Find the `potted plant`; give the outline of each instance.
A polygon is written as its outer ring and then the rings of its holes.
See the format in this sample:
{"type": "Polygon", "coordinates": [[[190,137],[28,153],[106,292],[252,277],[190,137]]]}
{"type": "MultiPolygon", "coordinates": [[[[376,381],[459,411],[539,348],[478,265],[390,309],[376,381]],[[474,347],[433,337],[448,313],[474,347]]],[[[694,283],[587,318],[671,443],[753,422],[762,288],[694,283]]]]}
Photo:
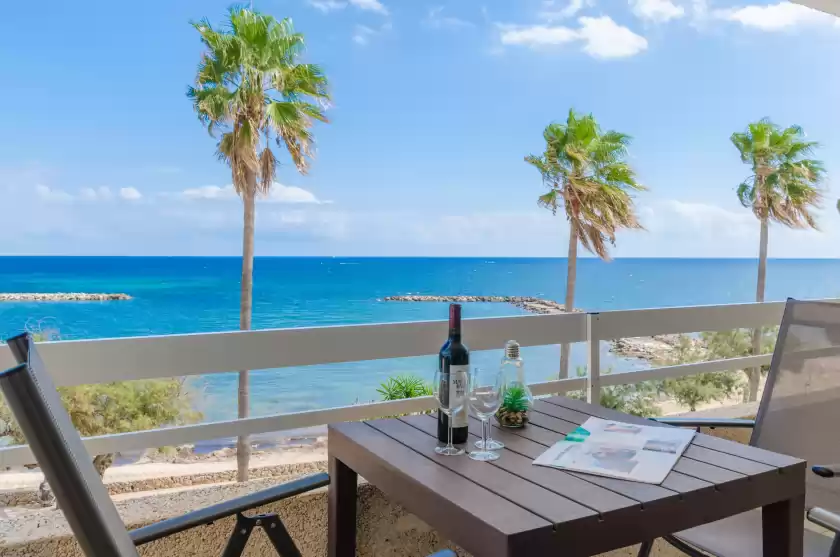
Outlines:
{"type": "Polygon", "coordinates": [[[530,399],[528,391],[525,387],[518,385],[512,385],[507,388],[504,393],[502,404],[496,414],[496,418],[501,427],[518,428],[524,427],[528,421],[528,412],[530,405],[530,399]]]}

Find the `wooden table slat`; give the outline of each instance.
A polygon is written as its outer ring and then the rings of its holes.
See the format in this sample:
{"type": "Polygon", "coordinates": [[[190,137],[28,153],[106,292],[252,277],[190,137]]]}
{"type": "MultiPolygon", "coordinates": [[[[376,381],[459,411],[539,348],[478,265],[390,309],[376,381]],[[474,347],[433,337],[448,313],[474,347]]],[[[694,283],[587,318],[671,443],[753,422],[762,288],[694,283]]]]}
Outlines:
{"type": "Polygon", "coordinates": [[[737,456],[746,459],[776,467],[782,467],[795,465],[800,459],[779,453],[772,452],[767,450],[717,437],[706,435],[697,435],[692,444],[737,456]]]}
{"type": "Polygon", "coordinates": [[[703,462],[684,457],[678,460],[673,470],[717,485],[723,483],[743,479],[746,475],[722,468],[703,462]]]}
{"type": "MultiPolygon", "coordinates": [[[[569,473],[586,479],[609,489],[613,489],[621,494],[635,499],[641,502],[648,502],[672,494],[662,492],[662,488],[669,491],[683,494],[693,492],[699,489],[714,487],[712,483],[698,478],[687,476],[678,472],[672,471],[666,478],[660,486],[573,472],[569,473]]],[[[531,441],[541,446],[541,450],[531,458],[536,458],[549,447],[564,437],[565,435],[538,427],[529,426],[517,429],[504,429],[494,426],[493,432],[501,441],[506,442],[508,436],[521,437],[531,441]]],[[[522,453],[530,456],[534,453],[522,453]]]]}
{"type": "MultiPolygon", "coordinates": [[[[507,444],[498,461],[490,463],[476,462],[464,457],[440,457],[432,451],[437,442],[435,417],[422,415],[364,423],[330,425],[329,444],[331,468],[353,470],[330,488],[332,530],[328,554],[332,557],[351,557],[354,544],[347,533],[344,546],[337,543],[354,517],[355,499],[348,496],[356,472],[409,511],[472,554],[487,557],[547,557],[561,554],[567,557],[582,557],[620,548],[762,507],[774,518],[764,523],[765,548],[787,557],[800,557],[801,520],[788,520],[804,512],[806,462],[699,434],[661,486],[632,482],[532,465],[532,460],[590,416],[660,427],[667,426],[560,396],[535,403],[531,424],[519,431],[494,427],[492,436],[507,444]]],[[[470,444],[480,431],[478,422],[470,418],[470,444]]]]}
{"type": "Polygon", "coordinates": [[[517,505],[529,510],[553,524],[566,523],[584,518],[597,519],[597,512],[498,467],[469,459],[465,455],[461,457],[449,457],[436,454],[434,450],[438,443],[436,438],[400,420],[384,419],[368,421],[368,425],[416,452],[419,458],[426,458],[445,468],[517,505]]]}
{"type": "Polygon", "coordinates": [[[538,411],[564,420],[579,425],[585,422],[591,415],[575,410],[549,403],[549,399],[536,399],[533,409],[538,411]]]}
{"type": "Polygon", "coordinates": [[[692,444],[686,450],[684,455],[693,459],[747,475],[760,473],[776,469],[776,467],[743,458],[726,453],[716,451],[700,446],[692,444]]]}
{"type": "Polygon", "coordinates": [[[452,528],[440,523],[455,516],[468,523],[485,524],[495,531],[505,535],[511,535],[521,531],[551,526],[550,522],[472,482],[464,481],[462,477],[430,460],[419,456],[415,451],[384,435],[365,423],[357,422],[331,425],[329,443],[332,448],[335,439],[340,448],[348,443],[361,449],[366,453],[355,458],[345,450],[341,451],[343,461],[387,493],[411,512],[424,516],[424,520],[441,530],[451,532],[452,528]],[[442,520],[431,523],[426,511],[434,511],[442,520]],[[390,480],[383,477],[388,471],[394,474],[394,485],[388,485],[390,480]],[[371,470],[366,466],[372,463],[377,470],[371,470]]]}
{"type": "MultiPolygon", "coordinates": [[[[516,441],[520,441],[519,448],[526,443],[533,443],[522,438],[513,437],[514,441],[505,449],[498,451],[500,458],[491,464],[544,487],[569,499],[601,513],[629,507],[638,508],[640,501],[626,497],[614,491],[602,488],[595,484],[574,476],[564,471],[532,465],[533,457],[516,451],[516,441]]],[[[435,442],[437,421],[431,416],[407,416],[399,419],[428,434],[435,442]]],[[[480,422],[470,422],[470,437],[467,449],[473,450],[474,442],[480,439],[480,422]]],[[[541,453],[544,447],[534,444],[541,453]]]]}
{"type": "Polygon", "coordinates": [[[545,414],[533,410],[529,412],[529,426],[537,426],[557,432],[565,435],[575,430],[580,425],[570,422],[545,414]]]}
{"type": "MultiPolygon", "coordinates": [[[[644,503],[672,496],[683,490],[672,490],[667,487],[598,476],[568,471],[564,472],[568,474],[616,493],[639,502],[644,503]]],[[[526,436],[520,435],[535,429],[529,426],[521,429],[506,429],[493,426],[493,437],[506,444],[506,450],[515,451],[533,460],[543,453],[547,448],[564,437],[560,434],[551,432],[552,437],[547,445],[532,440],[526,436]]],[[[470,419],[470,432],[480,436],[480,422],[474,418],[470,419]]]]}
{"type": "MultiPolygon", "coordinates": [[[[747,473],[758,473],[766,471],[768,466],[773,467],[796,465],[797,459],[735,442],[698,433],[693,440],[685,456],[727,469],[747,473]]],[[[600,418],[657,427],[670,427],[651,420],[621,413],[614,410],[598,406],[591,406],[592,415],[600,418]]],[[[549,399],[543,399],[543,404],[535,406],[544,410],[546,402],[556,408],[567,408],[559,405],[567,405],[582,414],[581,408],[589,407],[586,403],[564,397],[553,397],[549,399]]]]}

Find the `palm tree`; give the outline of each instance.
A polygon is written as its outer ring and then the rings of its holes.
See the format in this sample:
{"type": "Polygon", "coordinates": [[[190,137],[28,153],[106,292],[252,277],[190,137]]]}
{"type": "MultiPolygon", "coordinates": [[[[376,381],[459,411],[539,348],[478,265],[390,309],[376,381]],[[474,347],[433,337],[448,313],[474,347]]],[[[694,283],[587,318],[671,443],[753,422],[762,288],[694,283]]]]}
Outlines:
{"type": "MultiPolygon", "coordinates": [[[[543,134],[546,145],[544,154],[526,156],[525,160],[540,172],[544,185],[550,190],[538,198],[538,204],[556,214],[559,206],[563,207],[570,228],[569,237],[565,305],[566,311],[573,311],[574,303],[578,243],[602,259],[609,260],[609,244],[614,245],[617,229],[641,229],[635,213],[632,192],[646,190],[636,180],[634,171],[625,161],[631,137],[615,131],[603,132],[592,115],[580,115],[571,110],[565,123],[552,123],[546,127],[543,134]]],[[[562,344],[560,378],[568,377],[570,344],[562,344]]]]}
{"type": "MultiPolygon", "coordinates": [[[[739,152],[742,162],[751,166],[752,174],[737,187],[737,196],[743,206],[751,209],[760,222],[760,238],[756,301],[764,302],[769,224],[773,221],[791,228],[818,228],[812,209],[819,206],[822,198],[819,186],[825,174],[822,162],[808,158],[817,146],[816,142],[806,141],[804,132],[798,125],[783,129],[765,118],[749,125],[744,132],[732,133],[731,140],[739,152]]],[[[756,368],[749,371],[749,390],[747,395],[748,401],[756,401],[760,374],[756,368]]],[[[757,330],[753,332],[753,355],[760,352],[761,332],[757,330]]]]}
{"type": "MultiPolygon", "coordinates": [[[[218,131],[217,157],[231,167],[233,186],[243,202],[244,214],[242,270],[240,307],[240,329],[248,330],[251,326],[254,248],[255,203],[257,196],[269,194],[279,162],[272,149],[272,139],[278,147],[285,147],[298,171],[305,175],[312,154],[313,138],[310,130],[314,120],[327,121],[323,112],[329,99],[326,78],[319,66],[298,62],[304,47],[304,36],[294,32],[290,19],[279,20],[242,7],[234,7],[229,10],[227,26],[215,30],[206,19],[192,24],[199,33],[206,48],[199,63],[194,87],[189,87],[187,93],[200,120],[213,136],[218,131]]],[[[237,443],[238,481],[247,481],[250,450],[247,436],[241,436],[237,443]]],[[[239,371],[238,414],[240,418],[248,417],[249,395],[248,371],[239,371]]]]}

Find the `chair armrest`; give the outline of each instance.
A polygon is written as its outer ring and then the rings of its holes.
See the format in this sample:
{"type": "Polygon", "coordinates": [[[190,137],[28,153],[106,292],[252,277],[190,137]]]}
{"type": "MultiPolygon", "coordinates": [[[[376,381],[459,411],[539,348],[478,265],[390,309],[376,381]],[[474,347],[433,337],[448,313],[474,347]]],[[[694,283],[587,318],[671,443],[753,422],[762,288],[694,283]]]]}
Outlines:
{"type": "Polygon", "coordinates": [[[448,550],[443,550],[435,553],[427,557],[457,557],[456,553],[452,551],[447,549],[448,550]]]}
{"type": "Polygon", "coordinates": [[[812,471],[819,476],[826,478],[832,478],[840,476],[840,464],[832,464],[830,465],[816,465],[812,467],[812,471]]]}
{"type": "Polygon", "coordinates": [[[164,537],[202,525],[209,524],[217,520],[273,502],[329,485],[330,479],[328,473],[319,473],[291,481],[263,490],[226,501],[176,517],[130,531],[129,534],[136,547],[164,537]]]}
{"type": "Polygon", "coordinates": [[[834,513],[825,509],[815,507],[808,510],[807,515],[808,520],[816,524],[832,531],[836,534],[840,532],[840,515],[834,513]]]}
{"type": "Polygon", "coordinates": [[[689,427],[696,428],[700,427],[719,428],[749,428],[751,429],[755,427],[755,420],[743,419],[709,418],[690,418],[668,417],[660,418],[648,418],[654,421],[664,424],[681,427],[689,427]]]}

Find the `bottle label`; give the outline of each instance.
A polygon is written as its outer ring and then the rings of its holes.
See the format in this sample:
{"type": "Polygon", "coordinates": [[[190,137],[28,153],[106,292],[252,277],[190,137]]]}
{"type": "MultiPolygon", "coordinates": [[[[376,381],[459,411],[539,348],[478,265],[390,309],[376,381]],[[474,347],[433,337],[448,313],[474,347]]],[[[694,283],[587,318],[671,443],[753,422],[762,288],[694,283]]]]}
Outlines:
{"type": "MultiPolygon", "coordinates": [[[[450,381],[449,389],[450,397],[456,397],[453,399],[461,401],[461,408],[453,414],[452,423],[453,428],[468,427],[467,390],[467,384],[469,365],[453,365],[449,367],[450,381]]],[[[452,406],[457,405],[453,403],[452,406]]]]}

